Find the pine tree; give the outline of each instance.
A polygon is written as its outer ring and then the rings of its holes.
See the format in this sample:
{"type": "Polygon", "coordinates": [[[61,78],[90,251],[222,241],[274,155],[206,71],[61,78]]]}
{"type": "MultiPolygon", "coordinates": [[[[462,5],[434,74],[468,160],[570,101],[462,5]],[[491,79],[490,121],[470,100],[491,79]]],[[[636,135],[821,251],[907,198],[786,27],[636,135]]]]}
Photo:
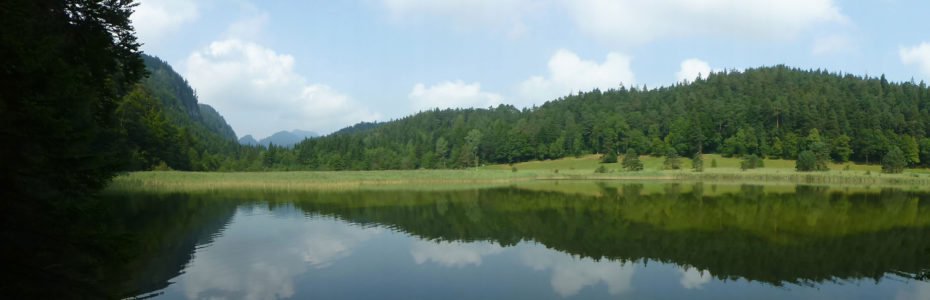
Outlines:
{"type": "Polygon", "coordinates": [[[663,164],[663,169],[680,169],[681,162],[674,147],[670,147],[666,153],[666,158],[663,164]]]}
{"type": "Polygon", "coordinates": [[[702,154],[699,152],[694,155],[694,156],[692,160],[692,169],[696,172],[703,172],[704,167],[703,166],[703,161],[702,154]]]}
{"type": "Polygon", "coordinates": [[[634,149],[630,148],[624,156],[622,163],[624,169],[628,171],[639,171],[643,170],[643,164],[640,160],[638,155],[634,149]]]}
{"type": "Polygon", "coordinates": [[[907,163],[906,158],[902,150],[899,147],[895,146],[887,152],[882,161],[882,173],[902,173],[907,163]]]}

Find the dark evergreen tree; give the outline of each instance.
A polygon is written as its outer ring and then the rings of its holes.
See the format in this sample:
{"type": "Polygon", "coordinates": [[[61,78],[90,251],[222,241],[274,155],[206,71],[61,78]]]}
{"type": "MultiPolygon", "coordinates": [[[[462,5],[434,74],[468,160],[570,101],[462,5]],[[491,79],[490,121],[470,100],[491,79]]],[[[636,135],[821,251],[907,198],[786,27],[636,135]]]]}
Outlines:
{"type": "Polygon", "coordinates": [[[703,172],[704,168],[703,164],[703,160],[702,156],[704,156],[699,152],[697,153],[696,153],[692,159],[692,169],[696,172],[703,172]]]}
{"type": "Polygon", "coordinates": [[[674,169],[676,170],[681,168],[681,162],[678,156],[677,152],[674,147],[670,147],[666,153],[666,157],[663,164],[663,169],[674,169]]]}
{"type": "Polygon", "coordinates": [[[798,158],[796,162],[796,170],[799,171],[806,172],[813,171],[817,171],[817,158],[813,151],[805,150],[798,154],[798,158]]]}
{"type": "Polygon", "coordinates": [[[907,163],[907,161],[903,151],[899,148],[897,146],[893,146],[882,159],[882,173],[902,173],[907,163]]]}
{"type": "Polygon", "coordinates": [[[638,155],[634,149],[630,148],[624,156],[622,163],[624,169],[628,171],[639,171],[643,170],[643,164],[638,155]]]}

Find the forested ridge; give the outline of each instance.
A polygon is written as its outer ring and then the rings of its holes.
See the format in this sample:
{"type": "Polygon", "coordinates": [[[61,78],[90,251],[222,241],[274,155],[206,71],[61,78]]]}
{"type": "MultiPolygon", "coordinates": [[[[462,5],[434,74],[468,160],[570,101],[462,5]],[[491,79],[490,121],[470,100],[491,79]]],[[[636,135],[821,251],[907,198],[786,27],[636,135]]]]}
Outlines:
{"type": "Polygon", "coordinates": [[[653,89],[634,87],[603,91],[597,90],[571,95],[523,110],[504,105],[495,108],[430,110],[397,120],[348,133],[307,140],[295,147],[294,153],[281,154],[282,150],[272,149],[272,167],[329,170],[352,169],[397,169],[462,167],[474,164],[476,157],[480,163],[510,163],[538,159],[551,159],[593,153],[624,153],[631,147],[641,154],[664,155],[670,147],[687,157],[699,152],[738,156],[753,154],[766,157],[793,159],[817,142],[826,144],[830,157],[836,161],[877,162],[894,146],[904,151],[909,166],[930,165],[930,91],[924,82],[890,83],[883,76],[876,78],[775,66],[715,73],[694,82],[653,89]]]}

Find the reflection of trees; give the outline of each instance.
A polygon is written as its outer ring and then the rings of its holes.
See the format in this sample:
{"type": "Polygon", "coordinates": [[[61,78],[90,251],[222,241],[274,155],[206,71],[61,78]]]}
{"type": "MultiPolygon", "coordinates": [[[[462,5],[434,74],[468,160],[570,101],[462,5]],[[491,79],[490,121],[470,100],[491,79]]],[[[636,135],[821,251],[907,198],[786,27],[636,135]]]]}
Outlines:
{"type": "MultiPolygon", "coordinates": [[[[310,213],[330,215],[352,222],[382,224],[427,239],[463,241],[491,240],[507,246],[523,240],[534,240],[554,249],[585,257],[606,258],[625,261],[647,259],[705,269],[721,279],[740,277],[774,284],[813,282],[838,279],[872,278],[877,280],[889,273],[916,275],[930,267],[930,258],[922,252],[930,246],[930,195],[884,189],[881,193],[830,193],[819,187],[798,187],[794,193],[766,193],[758,187],[744,186],[736,193],[700,197],[702,186],[672,197],[666,194],[644,194],[642,185],[629,185],[618,192],[602,186],[601,197],[571,195],[553,192],[536,192],[510,188],[457,192],[368,191],[307,193],[291,197],[299,200],[296,206],[310,213]],[[474,218],[476,208],[481,210],[481,218],[474,218]]],[[[664,191],[679,194],[681,187],[670,185],[664,191]]]]}
{"type": "Polygon", "coordinates": [[[9,242],[3,249],[5,269],[2,290],[5,295],[18,295],[24,298],[45,299],[98,299],[119,298],[151,292],[166,287],[169,279],[178,275],[190,260],[196,245],[209,242],[228,222],[234,211],[236,205],[196,199],[186,196],[173,195],[154,197],[137,196],[129,197],[110,197],[55,207],[36,205],[16,211],[9,217],[18,219],[16,224],[29,224],[20,228],[3,228],[3,240],[9,242]]]}
{"type": "Polygon", "coordinates": [[[668,186],[650,194],[642,184],[617,188],[601,184],[599,196],[532,191],[518,188],[450,191],[386,191],[240,192],[229,194],[112,196],[74,209],[86,212],[76,219],[54,219],[55,213],[24,212],[16,218],[33,219],[26,231],[4,230],[6,241],[18,241],[3,250],[13,277],[4,277],[3,292],[36,298],[75,298],[74,291],[87,298],[110,298],[142,294],[164,288],[189,263],[197,245],[208,243],[229,223],[241,198],[265,202],[267,206],[292,205],[307,214],[332,216],[352,223],[386,226],[424,239],[443,241],[491,241],[506,247],[530,239],[556,250],[588,258],[627,261],[652,260],[703,269],[721,279],[742,278],[775,284],[803,283],[862,278],[880,279],[888,273],[926,280],[930,262],[930,195],[890,189],[875,193],[832,193],[822,188],[802,186],[786,193],[770,193],[749,185],[731,193],[717,193],[714,186],[668,186]]]}

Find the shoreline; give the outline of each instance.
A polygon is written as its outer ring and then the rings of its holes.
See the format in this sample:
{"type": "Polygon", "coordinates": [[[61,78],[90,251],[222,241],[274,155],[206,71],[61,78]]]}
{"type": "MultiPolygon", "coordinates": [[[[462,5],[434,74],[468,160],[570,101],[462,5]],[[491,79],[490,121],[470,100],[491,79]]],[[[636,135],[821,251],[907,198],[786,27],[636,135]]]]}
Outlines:
{"type": "Polygon", "coordinates": [[[540,181],[640,182],[645,181],[668,182],[696,182],[756,185],[760,184],[833,185],[846,185],[917,189],[930,189],[930,174],[862,174],[858,172],[836,171],[803,173],[779,169],[761,169],[745,171],[714,170],[698,173],[682,170],[598,173],[575,171],[568,171],[558,174],[548,172],[526,171],[515,172],[490,169],[473,170],[396,170],[374,171],[292,171],[270,172],[200,172],[150,171],[125,173],[114,178],[104,192],[123,191],[151,191],[172,192],[238,190],[310,190],[355,189],[367,187],[423,188],[436,189],[476,186],[496,186],[513,183],[540,181]]]}

